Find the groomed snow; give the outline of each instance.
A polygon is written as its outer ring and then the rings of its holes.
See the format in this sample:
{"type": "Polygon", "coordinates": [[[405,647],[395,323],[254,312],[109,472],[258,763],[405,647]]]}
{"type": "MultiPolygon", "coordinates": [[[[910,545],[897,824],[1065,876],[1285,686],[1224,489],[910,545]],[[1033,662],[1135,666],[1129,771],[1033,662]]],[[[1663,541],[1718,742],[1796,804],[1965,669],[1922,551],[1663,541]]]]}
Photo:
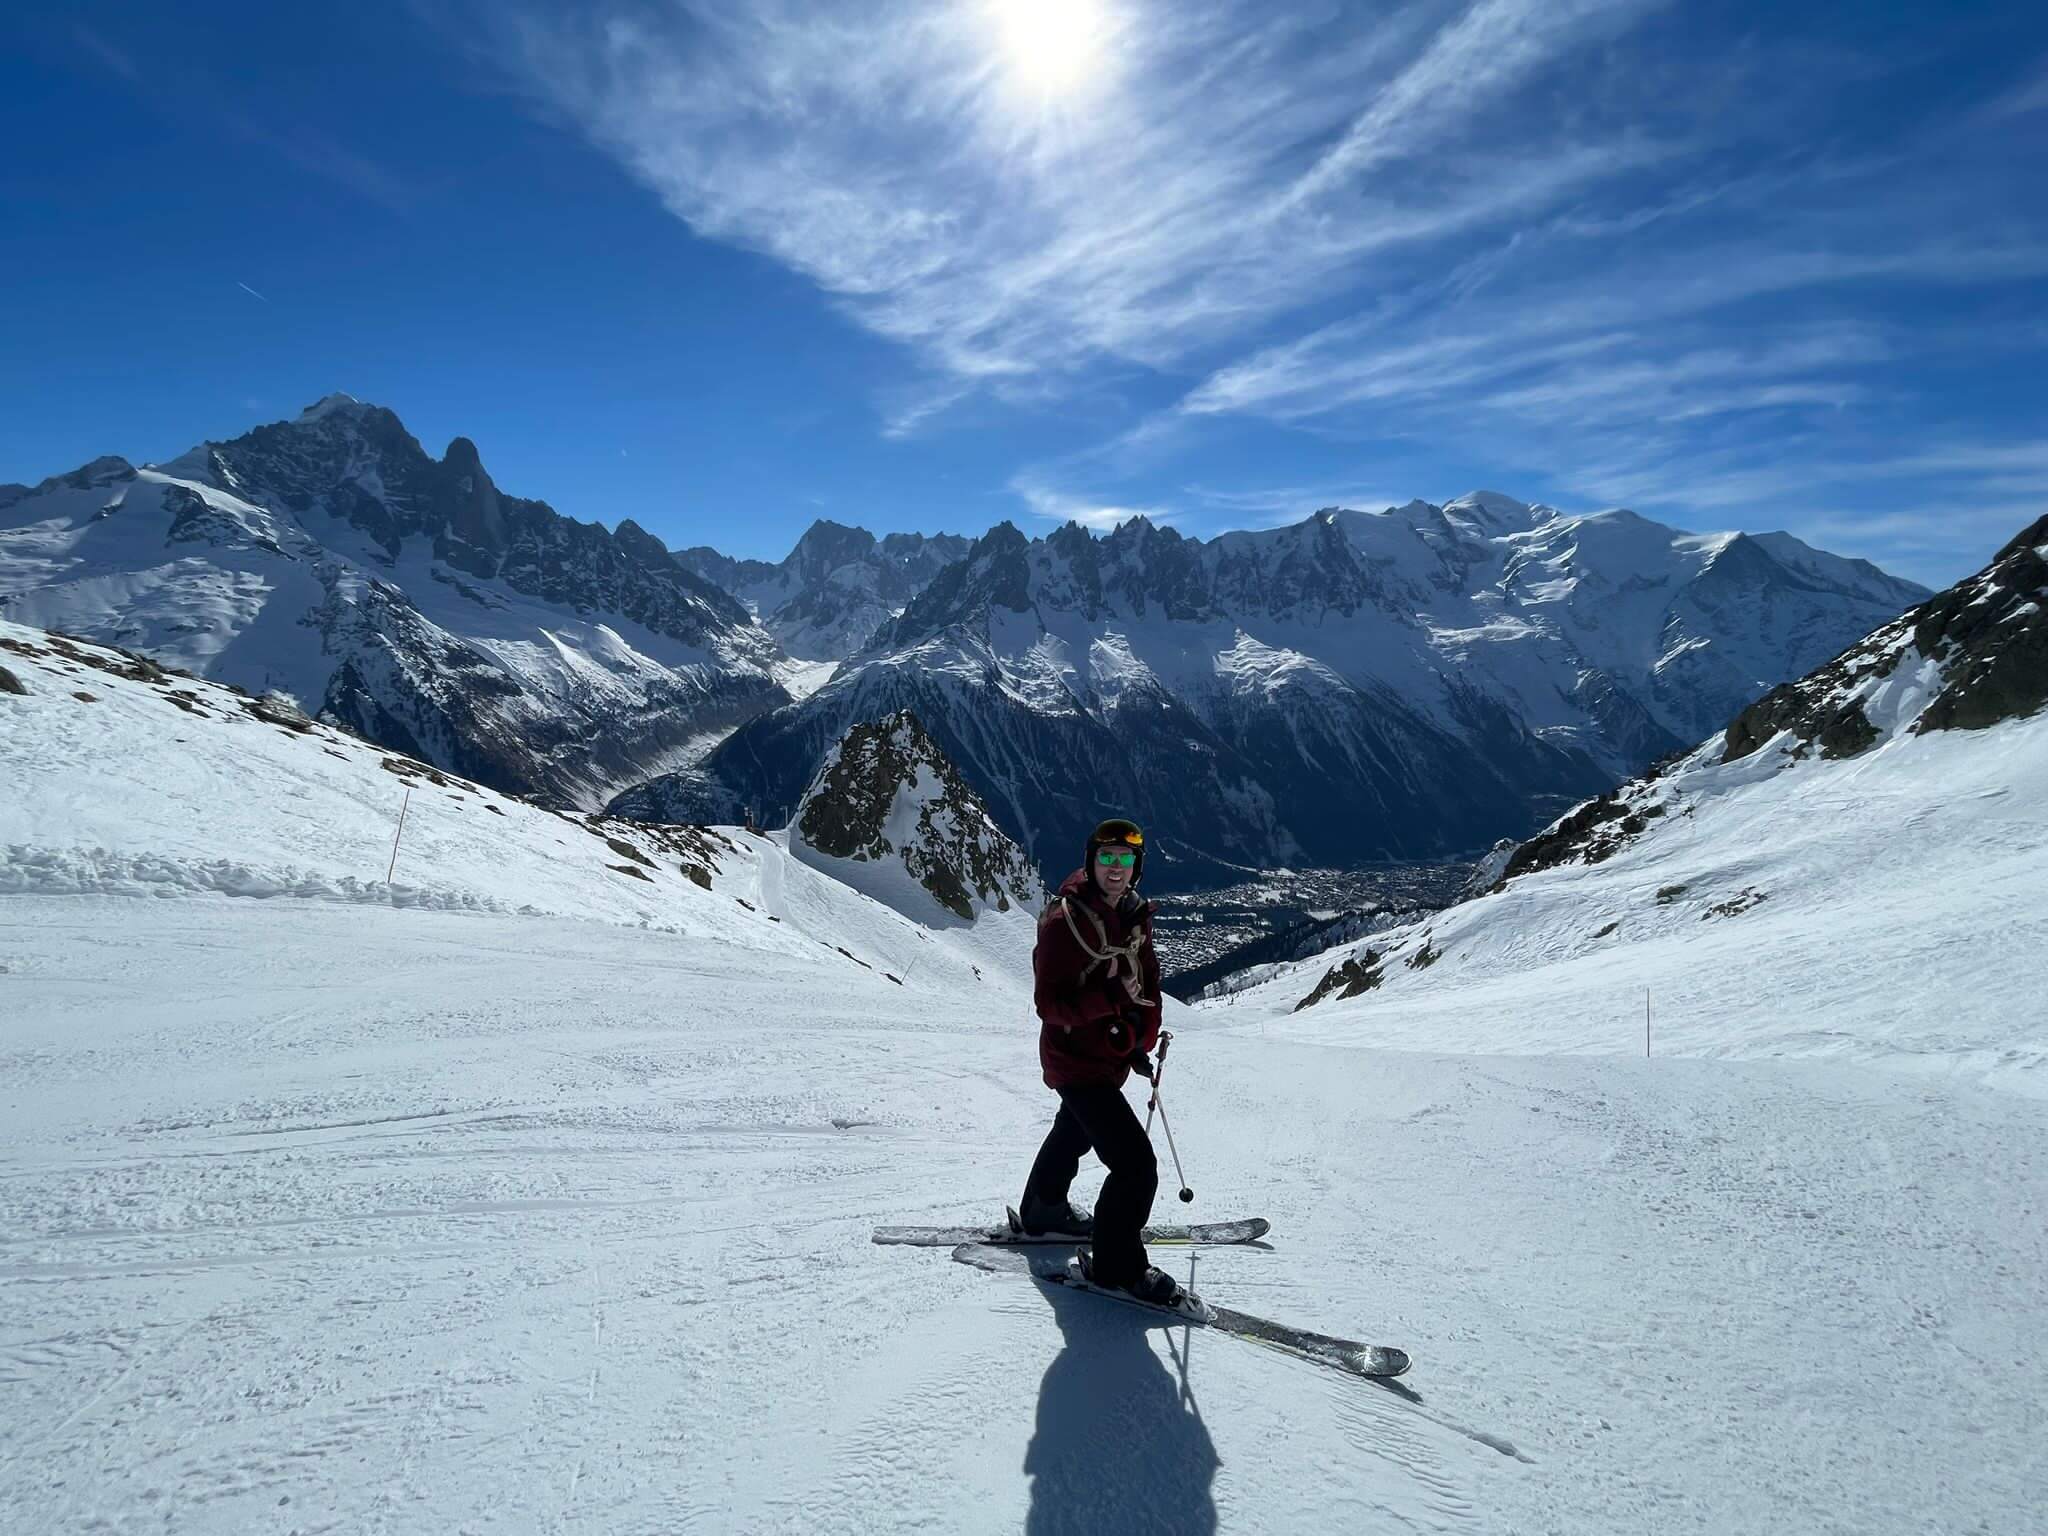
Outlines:
{"type": "Polygon", "coordinates": [[[8,1529],[368,1530],[1065,1531],[1689,1531],[2023,1530],[2041,1494],[2033,1424],[2048,1302],[2039,1200],[2048,1146],[2030,1100],[1836,1065],[1404,1054],[1189,1028],[1170,1059],[1168,1100],[1201,1215],[1267,1214],[1273,1249],[1167,1256],[1177,1274],[1242,1308],[1408,1347],[1418,1360],[1402,1391],[1370,1387],[1264,1351],[866,1240],[878,1222],[971,1220],[1014,1198],[1052,1100],[1034,1081],[1026,1010],[864,988],[831,955],[781,957],[595,922],[273,901],[13,897],[1,902],[0,1525],[8,1529]]]}

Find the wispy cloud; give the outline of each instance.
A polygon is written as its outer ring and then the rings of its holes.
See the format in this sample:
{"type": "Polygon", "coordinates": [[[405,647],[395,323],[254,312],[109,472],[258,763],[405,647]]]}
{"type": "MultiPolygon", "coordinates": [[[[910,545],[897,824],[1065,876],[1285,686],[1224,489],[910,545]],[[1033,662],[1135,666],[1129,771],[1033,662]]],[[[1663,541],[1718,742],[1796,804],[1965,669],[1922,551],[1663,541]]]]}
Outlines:
{"type": "Polygon", "coordinates": [[[1854,552],[1866,545],[1877,545],[1889,552],[1902,550],[1945,553],[1961,546],[1977,548],[1986,559],[2017,532],[2048,513],[2048,498],[2002,502],[1931,503],[1906,512],[1856,509],[1806,510],[1797,520],[1800,535],[1812,541],[1854,552]]]}
{"type": "Polygon", "coordinates": [[[1333,506],[1372,511],[1404,504],[1413,496],[1366,488],[1350,479],[1229,488],[1190,482],[1182,491],[1190,507],[1209,513],[1223,526],[1241,526],[1248,522],[1261,528],[1295,524],[1316,511],[1333,506]]]}
{"type": "Polygon", "coordinates": [[[972,385],[952,378],[938,381],[926,380],[910,388],[887,390],[881,402],[884,423],[883,436],[892,439],[905,439],[917,435],[925,426],[957,405],[972,392],[972,385]]]}
{"type": "Polygon", "coordinates": [[[1098,80],[1074,103],[1020,101],[986,4],[797,6],[781,0],[742,9],[686,1],[668,10],[610,9],[594,19],[522,14],[497,34],[518,76],[625,162],[699,233],[763,250],[814,280],[867,327],[905,344],[941,375],[973,383],[1073,372],[1106,357],[1165,367],[1355,281],[1370,257],[1547,210],[1576,190],[1671,154],[1653,135],[1580,135],[1565,129],[1480,140],[1472,130],[1484,100],[1507,98],[1557,56],[1626,24],[1645,0],[1488,0],[1459,14],[1432,0],[1365,27],[1354,17],[1251,5],[1103,0],[1110,23],[1098,80]]]}
{"type": "Polygon", "coordinates": [[[1446,125],[1469,119],[1570,47],[1625,26],[1636,14],[1653,8],[1654,0],[1482,0],[1434,34],[1423,51],[1381,90],[1341,137],[1288,190],[1289,200],[1303,200],[1347,184],[1379,165],[1406,159],[1443,141],[1446,125]]]}
{"type": "MultiPolygon", "coordinates": [[[[1748,300],[1876,279],[1964,285],[2048,274],[2048,238],[1981,244],[1943,235],[1856,248],[1848,230],[1837,227],[1831,234],[1849,249],[1786,249],[1762,240],[1724,241],[1704,252],[1659,252],[1593,286],[1572,270],[1529,279],[1504,292],[1421,296],[1402,310],[1368,312],[1266,348],[1217,370],[1187,394],[1179,409],[1190,414],[1249,413],[1290,421],[1331,415],[1364,401],[1438,399],[1521,375],[1542,374],[1554,382],[1548,398],[1588,400],[1604,390],[1615,403],[1638,399],[1637,385],[1654,374],[1665,389],[1638,412],[1669,406],[1675,386],[1730,375],[1764,381],[1785,370],[1806,374],[1884,361],[1893,351],[1872,327],[1836,326],[1828,338],[1817,337],[1808,322],[1769,316],[1748,322],[1749,339],[1736,346],[1701,341],[1722,331],[1704,318],[1748,300]],[[1620,382],[1612,388],[1582,372],[1604,357],[1620,382]]],[[[1547,398],[1542,387],[1500,393],[1495,403],[1521,407],[1547,398]]]]}
{"type": "MultiPolygon", "coordinates": [[[[1972,90],[1918,90],[1945,67],[1920,41],[1891,45],[1851,21],[1760,42],[1746,27],[1660,0],[1411,0],[1386,8],[1269,6],[1254,0],[1098,0],[1096,59],[1067,96],[1024,88],[986,0],[587,0],[566,10],[520,1],[478,14],[487,49],[545,109],[612,154],[700,236],[756,250],[804,276],[855,322],[905,349],[904,378],[877,391],[883,433],[897,440],[1085,397],[1105,374],[1144,376],[1143,405],[1091,415],[1092,440],[1058,445],[1010,485],[1036,515],[1104,524],[1161,504],[1190,521],[1298,516],[1283,498],[1355,463],[1372,486],[1422,466],[1385,500],[1449,490],[1427,461],[1494,466],[1505,489],[1557,499],[1618,499],[1750,522],[1798,485],[1871,488],[1871,496],[1808,496],[1802,505],[1885,515],[1892,484],[1829,471],[1902,456],[1967,419],[1929,409],[1930,380],[1961,378],[1981,356],[2048,353],[2037,316],[2048,268],[2042,65],[1972,57],[1972,90]],[[1200,463],[1235,433],[1282,466],[1200,463]]],[[[2024,498],[2030,467],[1983,471],[1959,481],[2000,507],[2024,498]]],[[[1959,410],[1996,407],[1961,386],[1959,410]]]]}

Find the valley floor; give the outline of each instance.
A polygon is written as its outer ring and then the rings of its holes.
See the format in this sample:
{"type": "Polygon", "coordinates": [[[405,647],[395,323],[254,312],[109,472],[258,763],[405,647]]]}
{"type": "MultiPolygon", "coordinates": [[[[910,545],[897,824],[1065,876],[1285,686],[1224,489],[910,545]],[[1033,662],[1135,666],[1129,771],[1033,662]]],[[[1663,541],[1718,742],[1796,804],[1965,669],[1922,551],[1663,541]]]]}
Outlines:
{"type": "Polygon", "coordinates": [[[0,1529],[11,1531],[923,1531],[2020,1532],[2048,1500],[2038,1409],[2048,1341],[2048,1103],[1952,1080],[1836,1062],[1428,1055],[1291,1039],[1221,1011],[1185,1017],[1166,1092],[1197,1203],[1162,1198],[1161,1218],[1268,1215],[1271,1248],[1160,1257],[1219,1301],[1300,1324],[1409,1348],[1417,1367],[1398,1387],[1369,1386],[1235,1340],[1154,1325],[1143,1313],[950,1264],[944,1251],[872,1247],[875,1223],[974,1220],[1014,1198],[1054,1100],[1037,1082],[1028,1011],[848,989],[847,966],[572,920],[229,898],[0,897],[0,1529]]]}

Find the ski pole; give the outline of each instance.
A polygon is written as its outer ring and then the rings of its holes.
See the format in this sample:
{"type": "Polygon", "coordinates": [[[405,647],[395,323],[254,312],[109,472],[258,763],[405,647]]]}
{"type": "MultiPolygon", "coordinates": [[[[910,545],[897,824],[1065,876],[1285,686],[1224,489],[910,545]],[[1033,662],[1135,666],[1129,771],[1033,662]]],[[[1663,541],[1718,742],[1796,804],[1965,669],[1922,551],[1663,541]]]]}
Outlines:
{"type": "Polygon", "coordinates": [[[1157,1094],[1158,1083],[1162,1075],[1168,1048],[1173,1037],[1170,1031],[1161,1031],[1153,1071],[1150,1081],[1152,1094],[1148,1102],[1148,1113],[1146,1125],[1148,1139],[1153,1112],[1158,1103],[1157,1094]]]}
{"type": "Polygon", "coordinates": [[[1148,1140],[1152,1117],[1155,1110],[1166,1133],[1177,1174],[1182,1182],[1178,1197],[1184,1202],[1192,1202],[1194,1195],[1185,1178],[1159,1091],[1159,1086],[1172,1036],[1171,1032],[1161,1031],[1152,1077],[1146,1129],[1148,1140]]]}
{"type": "Polygon", "coordinates": [[[1163,1101],[1159,1099],[1155,1083],[1153,1102],[1158,1110],[1162,1126],[1166,1133],[1177,1174],[1181,1180],[1179,1195],[1181,1202],[1192,1202],[1195,1194],[1186,1182],[1172,1134],[1169,1121],[1164,1110],[1163,1101]]]}

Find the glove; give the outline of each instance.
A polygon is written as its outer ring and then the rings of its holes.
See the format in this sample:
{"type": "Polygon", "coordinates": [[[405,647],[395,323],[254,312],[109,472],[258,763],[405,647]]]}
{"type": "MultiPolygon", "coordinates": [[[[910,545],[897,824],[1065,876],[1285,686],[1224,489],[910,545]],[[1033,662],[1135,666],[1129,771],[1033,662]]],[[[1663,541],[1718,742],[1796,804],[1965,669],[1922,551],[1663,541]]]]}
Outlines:
{"type": "Polygon", "coordinates": [[[1154,1022],[1148,1015],[1135,1009],[1126,1008],[1119,1016],[1127,1037],[1135,1049],[1142,1050],[1147,1048],[1146,1041],[1153,1036],[1154,1022]]]}
{"type": "Polygon", "coordinates": [[[1154,1067],[1152,1061],[1143,1050],[1134,1050],[1125,1059],[1130,1069],[1149,1083],[1154,1079],[1154,1067]]]}

